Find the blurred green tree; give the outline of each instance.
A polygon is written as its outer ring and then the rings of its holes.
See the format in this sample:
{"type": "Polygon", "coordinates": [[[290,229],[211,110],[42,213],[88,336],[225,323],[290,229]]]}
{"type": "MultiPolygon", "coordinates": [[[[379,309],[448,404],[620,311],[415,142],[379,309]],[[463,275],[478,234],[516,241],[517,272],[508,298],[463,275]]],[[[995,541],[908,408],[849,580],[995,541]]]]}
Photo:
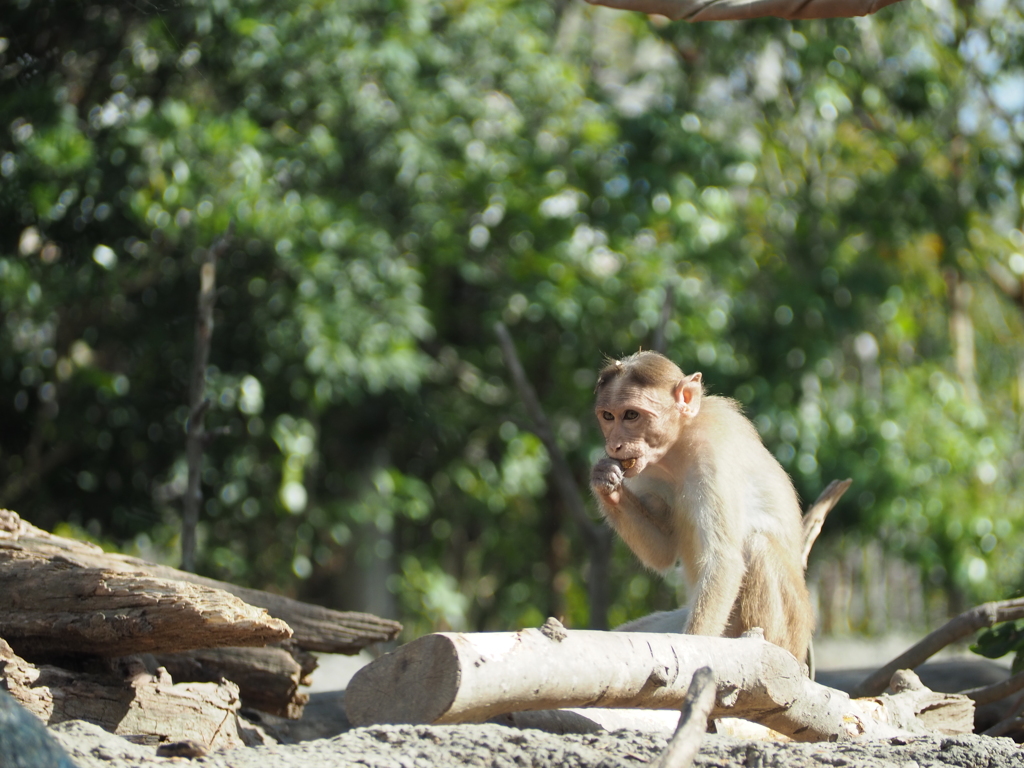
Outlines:
{"type": "MultiPolygon", "coordinates": [[[[935,590],[961,602],[1004,594],[1020,585],[1022,560],[1022,323],[1021,142],[1024,135],[1024,23],[1012,4],[903,3],[860,20],[672,24],[579,4],[484,2],[177,3],[161,7],[40,0],[15,0],[0,22],[0,501],[44,528],[66,524],[152,557],[176,560],[193,321],[201,253],[235,218],[236,244],[219,264],[216,328],[207,379],[210,426],[229,428],[206,452],[199,568],[212,575],[339,606],[400,614],[412,636],[433,628],[509,628],[559,615],[575,626],[588,624],[586,554],[548,477],[549,461],[511,389],[491,327],[504,321],[582,486],[601,445],[590,413],[594,371],[603,357],[663,343],[686,370],[701,369],[713,391],[740,399],[807,499],[834,477],[853,476],[855,487],[828,523],[819,553],[879,538],[890,553],[918,564],[935,590]]],[[[675,587],[641,571],[622,547],[613,565],[612,623],[676,602],[675,587]]]]}

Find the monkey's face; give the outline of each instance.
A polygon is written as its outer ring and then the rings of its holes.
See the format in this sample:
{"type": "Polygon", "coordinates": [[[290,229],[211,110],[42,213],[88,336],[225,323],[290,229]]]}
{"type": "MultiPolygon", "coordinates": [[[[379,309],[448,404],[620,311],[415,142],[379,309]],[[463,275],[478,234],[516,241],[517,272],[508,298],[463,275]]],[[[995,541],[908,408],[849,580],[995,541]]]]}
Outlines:
{"type": "Polygon", "coordinates": [[[599,393],[595,410],[599,425],[604,436],[607,455],[621,463],[626,477],[633,477],[639,474],[648,466],[661,460],[678,438],[682,414],[670,391],[659,388],[644,388],[625,382],[613,381],[599,393]]]}

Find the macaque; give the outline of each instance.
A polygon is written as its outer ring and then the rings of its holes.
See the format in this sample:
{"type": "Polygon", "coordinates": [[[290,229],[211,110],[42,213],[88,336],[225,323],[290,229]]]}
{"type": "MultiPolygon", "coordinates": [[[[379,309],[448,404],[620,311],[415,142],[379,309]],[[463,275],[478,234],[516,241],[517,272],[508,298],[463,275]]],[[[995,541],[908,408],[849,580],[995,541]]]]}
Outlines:
{"type": "Polygon", "coordinates": [[[764,446],[753,424],[741,412],[739,404],[728,398],[704,395],[701,372],[685,375],[674,363],[656,352],[642,352],[609,363],[598,375],[595,412],[605,439],[606,455],[592,469],[591,486],[605,517],[639,559],[650,568],[663,572],[680,560],[690,599],[689,611],[658,614],[664,632],[675,615],[678,629],[690,634],[735,637],[754,627],[763,628],[766,639],[788,650],[800,661],[805,661],[813,627],[813,615],[804,578],[801,513],[796,493],[788,474],[764,446]]]}

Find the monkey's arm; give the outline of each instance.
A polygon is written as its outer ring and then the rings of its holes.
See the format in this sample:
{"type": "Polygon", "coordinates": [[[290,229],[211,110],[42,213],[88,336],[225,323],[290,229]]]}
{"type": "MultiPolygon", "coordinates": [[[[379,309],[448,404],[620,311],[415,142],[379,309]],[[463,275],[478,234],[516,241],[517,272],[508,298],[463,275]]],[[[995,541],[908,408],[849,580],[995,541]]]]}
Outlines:
{"type": "Polygon", "coordinates": [[[669,505],[652,493],[639,497],[622,484],[623,473],[620,463],[608,457],[595,464],[592,473],[591,485],[604,515],[630,549],[645,565],[660,571],[670,568],[678,558],[677,533],[669,505]]]}
{"type": "Polygon", "coordinates": [[[720,636],[725,632],[742,585],[746,569],[741,536],[738,530],[738,521],[729,520],[725,510],[729,507],[720,499],[713,498],[704,500],[699,510],[697,527],[700,533],[701,553],[697,561],[697,580],[691,600],[691,611],[685,632],[691,634],[720,636]]]}

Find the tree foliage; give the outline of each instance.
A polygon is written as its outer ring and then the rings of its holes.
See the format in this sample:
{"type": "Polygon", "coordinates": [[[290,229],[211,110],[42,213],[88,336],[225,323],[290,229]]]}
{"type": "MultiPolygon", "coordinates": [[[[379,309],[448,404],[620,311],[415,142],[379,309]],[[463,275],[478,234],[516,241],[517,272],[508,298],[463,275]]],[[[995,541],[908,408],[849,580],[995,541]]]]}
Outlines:
{"type": "MultiPolygon", "coordinates": [[[[157,6],[16,0],[0,22],[0,500],[44,528],[66,523],[152,556],[175,557],[185,470],[183,440],[198,268],[204,250],[235,220],[236,244],[222,262],[208,385],[210,426],[229,429],[206,453],[200,568],[212,575],[336,604],[390,610],[367,597],[386,587],[413,635],[432,627],[505,628],[560,614],[577,627],[587,623],[585,554],[547,475],[549,463],[512,390],[490,328],[505,321],[582,485],[601,446],[590,412],[594,372],[603,358],[653,345],[667,301],[666,351],[687,370],[701,369],[712,391],[740,399],[806,499],[835,477],[853,476],[854,488],[828,524],[825,537],[881,537],[891,552],[919,563],[935,586],[974,599],[1017,589],[1023,560],[1022,323],[1021,143],[1024,138],[1024,22],[1013,4],[902,3],[859,20],[674,24],[582,5],[539,2],[180,2],[157,6]]],[[[622,551],[615,564],[613,622],[671,603],[676,597],[622,551]]]]}

